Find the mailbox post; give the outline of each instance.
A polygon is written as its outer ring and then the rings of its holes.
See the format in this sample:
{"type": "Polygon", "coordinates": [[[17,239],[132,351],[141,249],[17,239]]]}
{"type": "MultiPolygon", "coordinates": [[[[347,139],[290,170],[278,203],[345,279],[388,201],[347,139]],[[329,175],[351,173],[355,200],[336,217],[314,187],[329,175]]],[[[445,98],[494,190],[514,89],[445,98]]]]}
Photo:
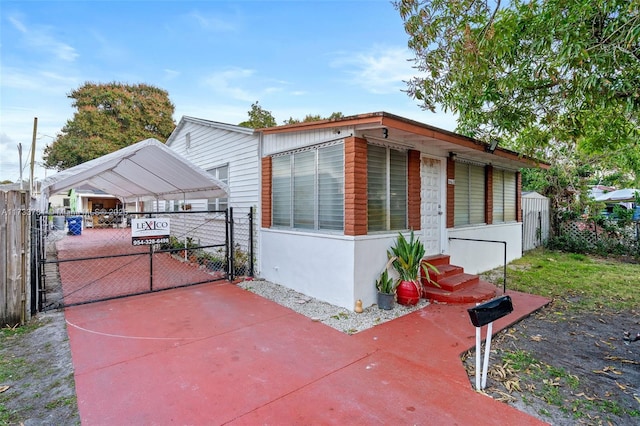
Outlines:
{"type": "Polygon", "coordinates": [[[473,308],[469,308],[468,311],[472,323],[476,328],[476,376],[475,378],[476,390],[484,389],[486,385],[487,374],[492,335],[492,325],[494,321],[505,316],[513,311],[512,299],[507,294],[499,297],[477,305],[473,308]],[[487,329],[485,350],[483,366],[480,366],[481,354],[481,328],[487,324],[487,329]]]}

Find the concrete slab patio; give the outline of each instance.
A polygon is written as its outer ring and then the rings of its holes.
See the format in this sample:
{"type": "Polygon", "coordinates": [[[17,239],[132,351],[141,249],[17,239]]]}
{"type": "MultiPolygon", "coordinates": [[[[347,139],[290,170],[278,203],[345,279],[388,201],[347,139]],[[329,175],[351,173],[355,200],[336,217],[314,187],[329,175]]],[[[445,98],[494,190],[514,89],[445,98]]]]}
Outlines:
{"type": "MultiPolygon", "coordinates": [[[[79,410],[83,425],[164,424],[211,425],[216,424],[440,424],[504,424],[535,425],[543,423],[537,419],[474,391],[459,358],[461,353],[475,344],[475,329],[471,324],[465,306],[430,305],[413,313],[354,335],[347,335],[229,283],[201,285],[68,308],[65,312],[73,359],[79,410]]],[[[512,291],[514,312],[493,324],[496,332],[546,304],[546,299],[512,291]]]]}

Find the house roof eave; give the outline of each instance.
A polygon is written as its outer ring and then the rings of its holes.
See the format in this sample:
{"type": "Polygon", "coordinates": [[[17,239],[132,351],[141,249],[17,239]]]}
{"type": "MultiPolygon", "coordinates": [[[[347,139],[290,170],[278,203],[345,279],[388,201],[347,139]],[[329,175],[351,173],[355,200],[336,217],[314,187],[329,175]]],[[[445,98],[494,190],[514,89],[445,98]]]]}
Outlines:
{"type": "MultiPolygon", "coordinates": [[[[479,140],[450,131],[386,112],[373,112],[334,119],[292,124],[261,129],[256,130],[266,135],[306,131],[340,127],[353,127],[357,129],[383,127],[413,135],[445,142],[451,144],[451,149],[454,150],[459,147],[471,152],[485,156],[493,155],[503,160],[517,163],[519,167],[548,169],[550,165],[541,161],[498,146],[493,153],[487,153],[487,144],[479,140]]],[[[487,157],[486,160],[496,157],[487,157]]]]}
{"type": "Polygon", "coordinates": [[[171,146],[186,123],[192,123],[207,127],[215,128],[233,132],[242,133],[248,135],[252,135],[256,133],[255,129],[245,127],[236,125],[209,120],[188,116],[183,116],[180,120],[178,124],[169,137],[166,142],[166,146],[171,146]]]}

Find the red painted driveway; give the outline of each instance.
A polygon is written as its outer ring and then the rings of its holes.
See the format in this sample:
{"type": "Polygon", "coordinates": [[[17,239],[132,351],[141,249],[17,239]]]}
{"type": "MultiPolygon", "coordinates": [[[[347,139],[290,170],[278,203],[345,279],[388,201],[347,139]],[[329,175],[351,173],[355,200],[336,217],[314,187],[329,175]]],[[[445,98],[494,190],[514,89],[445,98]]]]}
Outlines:
{"type": "MultiPolygon", "coordinates": [[[[543,422],[474,391],[460,360],[460,354],[475,344],[475,329],[471,324],[465,306],[432,305],[406,316],[351,336],[347,335],[229,283],[202,285],[69,308],[65,311],[74,365],[79,409],[83,425],[116,425],[315,424],[418,424],[459,425],[504,424],[535,425],[543,422]]],[[[515,312],[493,324],[495,332],[548,303],[544,298],[513,292],[512,296],[515,312]]]]}

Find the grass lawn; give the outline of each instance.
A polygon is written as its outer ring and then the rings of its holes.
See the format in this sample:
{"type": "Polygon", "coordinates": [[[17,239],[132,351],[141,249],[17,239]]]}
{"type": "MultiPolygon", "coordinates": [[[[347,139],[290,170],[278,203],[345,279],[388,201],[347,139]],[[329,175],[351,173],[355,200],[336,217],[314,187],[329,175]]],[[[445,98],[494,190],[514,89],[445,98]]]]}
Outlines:
{"type": "Polygon", "coordinates": [[[526,253],[523,257],[509,264],[507,274],[507,288],[528,293],[541,295],[553,299],[555,308],[581,311],[586,310],[604,309],[621,310],[637,309],[640,305],[640,263],[626,263],[613,259],[601,258],[579,254],[566,253],[544,250],[535,250],[526,253]]]}

